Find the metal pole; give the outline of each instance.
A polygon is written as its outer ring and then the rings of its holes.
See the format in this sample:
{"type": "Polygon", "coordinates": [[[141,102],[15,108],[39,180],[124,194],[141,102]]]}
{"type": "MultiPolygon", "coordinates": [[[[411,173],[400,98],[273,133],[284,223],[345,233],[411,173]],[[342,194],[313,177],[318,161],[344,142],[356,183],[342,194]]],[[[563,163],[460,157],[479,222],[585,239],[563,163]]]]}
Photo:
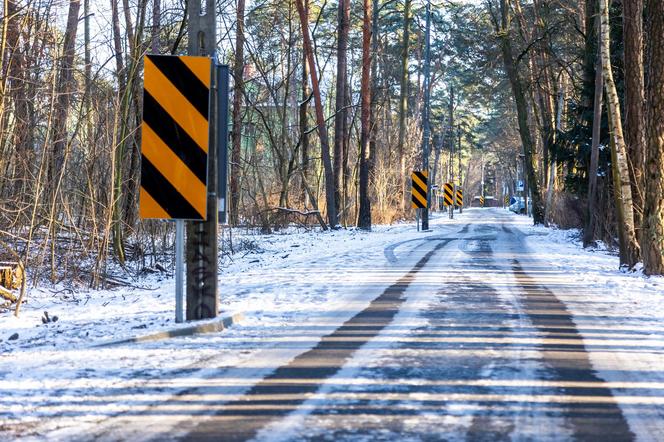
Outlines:
{"type": "Polygon", "coordinates": [[[176,323],[182,323],[184,320],[184,294],[183,290],[184,258],[184,220],[178,219],[176,222],[176,240],[175,249],[176,269],[175,267],[176,301],[175,305],[176,313],[176,323]]]}
{"type": "MultiPolygon", "coordinates": [[[[423,171],[429,172],[429,149],[430,127],[429,117],[430,101],[430,39],[431,17],[431,9],[430,0],[427,0],[426,7],[425,51],[424,72],[424,95],[423,118],[423,138],[422,143],[423,163],[423,171]]],[[[427,180],[427,207],[423,210],[422,217],[422,230],[429,230],[429,218],[430,194],[430,180],[427,180]]]]}
{"type": "Polygon", "coordinates": [[[218,209],[218,222],[225,224],[228,222],[228,211],[227,200],[229,167],[228,154],[229,126],[228,122],[229,104],[229,67],[226,65],[220,65],[215,67],[215,74],[217,77],[217,109],[218,113],[217,118],[217,135],[218,133],[217,146],[218,150],[217,157],[217,164],[218,180],[217,187],[218,209]]]}

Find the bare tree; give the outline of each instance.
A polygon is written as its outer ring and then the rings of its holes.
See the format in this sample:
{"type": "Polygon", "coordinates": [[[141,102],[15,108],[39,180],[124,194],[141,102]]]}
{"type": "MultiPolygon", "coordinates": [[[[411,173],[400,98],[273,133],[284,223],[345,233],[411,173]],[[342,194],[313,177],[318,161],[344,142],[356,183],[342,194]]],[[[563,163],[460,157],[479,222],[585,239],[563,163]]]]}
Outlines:
{"type": "Polygon", "coordinates": [[[330,150],[328,134],[325,119],[319,84],[317,69],[313,52],[313,46],[309,30],[308,18],[304,9],[303,0],[295,0],[300,18],[301,25],[304,43],[304,49],[310,73],[310,77],[313,93],[318,132],[321,144],[321,156],[323,164],[325,177],[325,190],[328,221],[331,228],[336,228],[338,222],[337,213],[335,209],[334,188],[334,174],[330,157],[330,150]]]}
{"type": "Polygon", "coordinates": [[[535,149],[528,122],[529,115],[528,106],[524,85],[518,70],[517,60],[514,55],[511,38],[511,19],[510,8],[507,0],[500,0],[499,10],[500,20],[494,10],[493,1],[489,0],[487,4],[492,17],[496,33],[499,39],[505,70],[509,79],[516,105],[520,137],[522,142],[527,183],[533,198],[533,219],[535,224],[541,224],[545,223],[543,204],[537,175],[535,149]]]}

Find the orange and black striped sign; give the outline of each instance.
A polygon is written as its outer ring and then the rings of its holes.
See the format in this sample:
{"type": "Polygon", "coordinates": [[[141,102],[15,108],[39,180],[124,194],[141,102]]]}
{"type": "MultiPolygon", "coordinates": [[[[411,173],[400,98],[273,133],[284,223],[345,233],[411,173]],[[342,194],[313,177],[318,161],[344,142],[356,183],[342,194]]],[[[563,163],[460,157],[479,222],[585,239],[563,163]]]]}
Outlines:
{"type": "Polygon", "coordinates": [[[505,195],[504,200],[504,202],[505,206],[509,206],[509,203],[510,199],[509,195],[505,195]]]}
{"type": "Polygon", "coordinates": [[[447,207],[448,206],[452,206],[454,203],[454,184],[452,183],[445,183],[444,186],[443,205],[447,207]]]}
{"type": "Polygon", "coordinates": [[[463,189],[461,188],[457,188],[456,195],[456,205],[459,206],[463,206],[463,189]]]}
{"type": "Polygon", "coordinates": [[[427,208],[428,206],[427,192],[428,188],[428,171],[413,171],[411,175],[412,185],[411,197],[412,201],[412,208],[427,208]]]}
{"type": "Polygon", "coordinates": [[[211,59],[206,57],[180,56],[161,56],[151,55],[145,57],[143,122],[142,127],[140,209],[140,218],[205,220],[207,215],[207,173],[209,134],[208,122],[211,76],[211,59]]]}
{"type": "Polygon", "coordinates": [[[485,203],[485,198],[482,196],[480,196],[480,204],[483,208],[485,203]]]}

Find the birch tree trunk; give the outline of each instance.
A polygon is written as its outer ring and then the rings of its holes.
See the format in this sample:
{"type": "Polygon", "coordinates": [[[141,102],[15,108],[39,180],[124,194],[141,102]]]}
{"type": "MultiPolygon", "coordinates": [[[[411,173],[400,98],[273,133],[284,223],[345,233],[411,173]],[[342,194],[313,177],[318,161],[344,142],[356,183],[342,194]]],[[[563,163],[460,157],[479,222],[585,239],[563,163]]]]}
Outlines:
{"type": "Polygon", "coordinates": [[[647,74],[648,82],[646,91],[647,105],[645,190],[644,220],[643,231],[643,256],[645,273],[651,275],[664,275],[664,120],[662,116],[664,112],[664,44],[664,3],[660,0],[647,0],[648,21],[646,39],[649,43],[647,50],[647,74]]]}
{"type": "Polygon", "coordinates": [[[607,110],[610,128],[612,167],[612,173],[614,188],[614,194],[617,213],[620,248],[620,264],[632,269],[639,260],[640,250],[636,237],[633,208],[632,191],[630,181],[628,158],[623,133],[619,98],[613,76],[610,54],[609,0],[600,0],[601,34],[601,52],[603,81],[607,96],[607,110]]]}

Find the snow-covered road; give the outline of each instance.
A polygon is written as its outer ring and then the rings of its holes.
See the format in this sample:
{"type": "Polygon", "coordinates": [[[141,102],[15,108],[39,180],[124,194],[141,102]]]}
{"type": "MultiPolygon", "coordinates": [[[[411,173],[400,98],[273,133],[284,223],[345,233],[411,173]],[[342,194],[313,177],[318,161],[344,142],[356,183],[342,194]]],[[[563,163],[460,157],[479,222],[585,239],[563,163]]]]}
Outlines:
{"type": "Polygon", "coordinates": [[[616,272],[617,259],[599,251],[581,251],[566,233],[528,226],[528,220],[499,209],[476,209],[452,219],[434,218],[432,233],[414,233],[412,226],[381,228],[372,233],[299,234],[278,240],[273,259],[259,263],[237,260],[222,277],[227,286],[226,309],[246,311],[247,322],[221,334],[109,349],[73,345],[76,335],[64,330],[67,340],[50,337],[54,349],[33,345],[4,347],[0,362],[0,436],[70,440],[391,440],[664,440],[664,279],[616,272]]]}

